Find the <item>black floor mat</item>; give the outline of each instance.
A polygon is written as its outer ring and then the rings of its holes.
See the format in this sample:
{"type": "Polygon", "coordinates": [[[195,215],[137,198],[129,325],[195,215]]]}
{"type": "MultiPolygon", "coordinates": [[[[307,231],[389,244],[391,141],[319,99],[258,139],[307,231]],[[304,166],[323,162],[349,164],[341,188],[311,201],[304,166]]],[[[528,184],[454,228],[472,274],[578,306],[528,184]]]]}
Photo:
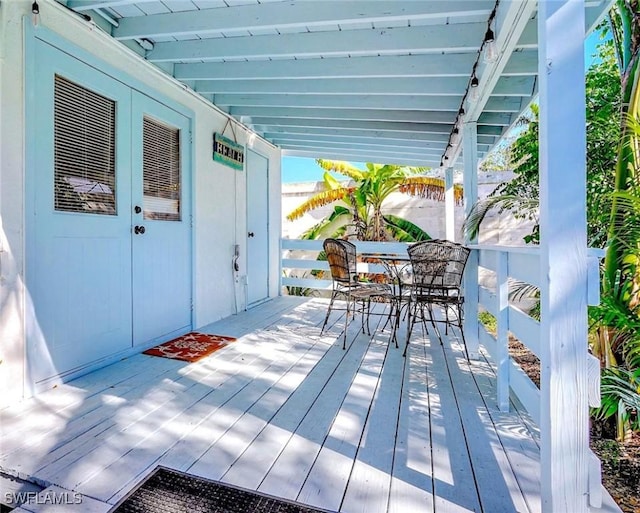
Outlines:
{"type": "Polygon", "coordinates": [[[112,509],[110,513],[327,513],[327,510],[316,509],[300,504],[187,474],[162,467],[158,467],[144,482],[112,509]]]}

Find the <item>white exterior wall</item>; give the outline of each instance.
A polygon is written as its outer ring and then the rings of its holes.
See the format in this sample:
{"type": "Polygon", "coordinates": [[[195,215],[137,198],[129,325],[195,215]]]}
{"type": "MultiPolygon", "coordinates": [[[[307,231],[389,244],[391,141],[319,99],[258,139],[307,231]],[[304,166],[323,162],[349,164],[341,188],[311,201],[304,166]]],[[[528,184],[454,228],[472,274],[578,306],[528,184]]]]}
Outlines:
{"type": "MultiPolygon", "coordinates": [[[[246,274],[246,174],[212,161],[212,137],[214,132],[223,132],[227,117],[118,43],[104,33],[54,2],[41,0],[39,25],[58,34],[148,87],[147,93],[157,92],[193,111],[193,242],[194,252],[193,327],[197,328],[235,313],[235,286],[232,270],[233,245],[239,244],[241,249],[239,280],[246,274]]],[[[24,249],[25,245],[24,178],[25,174],[24,49],[23,16],[31,17],[31,1],[16,1],[0,3],[0,250],[0,388],[4,391],[0,403],[24,395],[24,374],[25,334],[29,327],[29,295],[24,286],[24,249]]],[[[268,158],[270,187],[270,296],[278,296],[279,272],[280,204],[280,150],[257,137],[252,149],[268,158]]],[[[235,127],[239,144],[245,144],[248,133],[235,127]]],[[[245,308],[243,291],[238,295],[239,309],[245,308]]],[[[232,136],[229,127],[224,135],[232,136]]]]}
{"type": "Polygon", "coordinates": [[[0,6],[0,226],[1,249],[0,258],[0,387],[3,391],[0,402],[23,395],[25,325],[24,320],[25,299],[24,280],[24,214],[23,210],[24,172],[24,114],[22,60],[22,22],[15,14],[18,6],[12,3],[3,2],[0,6]]]}

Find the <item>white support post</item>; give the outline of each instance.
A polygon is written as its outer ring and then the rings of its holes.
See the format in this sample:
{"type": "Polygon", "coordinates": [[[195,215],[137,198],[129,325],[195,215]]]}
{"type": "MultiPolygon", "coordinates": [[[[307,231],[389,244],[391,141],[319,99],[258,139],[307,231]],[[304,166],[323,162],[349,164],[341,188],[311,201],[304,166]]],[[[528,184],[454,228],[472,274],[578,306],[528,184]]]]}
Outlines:
{"type": "Polygon", "coordinates": [[[445,183],[445,237],[447,240],[455,242],[455,207],[454,209],[455,202],[454,191],[453,172],[453,168],[449,167],[445,169],[445,177],[444,175],[445,183]]]}
{"type": "Polygon", "coordinates": [[[496,301],[497,338],[496,342],[497,350],[497,400],[499,409],[504,412],[509,411],[510,379],[510,364],[508,332],[509,299],[508,298],[509,291],[508,274],[508,253],[505,251],[500,251],[497,256],[497,280],[496,301]]]}
{"type": "Polygon", "coordinates": [[[547,513],[587,513],[589,484],[587,336],[587,284],[586,193],[586,163],[584,54],[585,0],[548,0],[538,3],[538,39],[540,115],[540,189],[541,267],[540,271],[541,319],[541,466],[542,512],[547,513]]]}
{"type": "MultiPolygon", "coordinates": [[[[472,250],[467,263],[464,278],[464,291],[465,295],[464,312],[464,330],[468,356],[476,359],[479,355],[479,346],[478,295],[478,250],[472,250]]],[[[465,216],[469,214],[478,197],[478,184],[477,167],[478,163],[477,148],[477,122],[466,122],[463,127],[464,169],[464,206],[465,216]]],[[[469,239],[465,234],[465,244],[475,243],[476,239],[469,239]]]]}

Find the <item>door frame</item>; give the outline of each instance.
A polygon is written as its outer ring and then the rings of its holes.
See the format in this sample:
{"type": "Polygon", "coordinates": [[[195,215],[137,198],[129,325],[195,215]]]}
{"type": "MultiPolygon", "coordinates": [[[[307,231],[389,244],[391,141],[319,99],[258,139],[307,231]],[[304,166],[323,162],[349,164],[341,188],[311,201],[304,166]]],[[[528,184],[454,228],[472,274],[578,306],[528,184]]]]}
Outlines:
{"type": "Polygon", "coordinates": [[[270,161],[268,157],[261,153],[251,148],[247,148],[247,156],[245,159],[245,175],[246,179],[245,188],[245,216],[246,220],[245,227],[245,239],[247,259],[247,269],[246,267],[247,283],[245,293],[245,309],[249,309],[259,305],[271,299],[270,295],[271,273],[271,258],[270,251],[271,225],[269,213],[270,212],[271,198],[269,189],[270,167],[270,161]],[[247,234],[249,227],[249,205],[250,201],[249,194],[249,168],[248,164],[249,160],[248,155],[249,151],[265,159],[267,166],[267,172],[266,181],[267,187],[264,192],[266,197],[266,210],[265,214],[266,224],[266,239],[267,243],[265,252],[267,273],[266,290],[266,296],[249,304],[249,284],[250,279],[249,254],[249,239],[247,234]]]}
{"type": "MultiPolygon", "coordinates": [[[[141,352],[146,347],[134,346],[89,363],[81,368],[73,370],[40,383],[35,383],[29,372],[30,348],[38,322],[27,286],[30,271],[30,256],[38,250],[36,246],[34,232],[36,221],[34,214],[35,202],[35,165],[38,148],[36,142],[37,124],[37,115],[33,101],[37,93],[36,65],[37,45],[43,43],[93,68],[130,88],[152,98],[189,119],[189,130],[192,134],[195,126],[195,114],[193,110],[181,104],[80,47],[53,31],[43,26],[34,27],[29,18],[25,17],[23,21],[25,70],[24,75],[24,125],[25,129],[24,152],[25,157],[23,214],[24,224],[24,264],[23,277],[25,284],[24,310],[23,383],[24,397],[28,397],[51,387],[53,384],[71,380],[127,357],[141,352]]],[[[196,260],[194,234],[195,191],[196,181],[194,176],[195,162],[195,145],[191,137],[190,142],[190,168],[184,171],[190,173],[190,207],[192,218],[190,230],[191,288],[192,304],[195,300],[196,260]]],[[[195,309],[193,307],[190,314],[193,327],[195,309]]],[[[155,343],[148,343],[150,348],[155,343]]]]}

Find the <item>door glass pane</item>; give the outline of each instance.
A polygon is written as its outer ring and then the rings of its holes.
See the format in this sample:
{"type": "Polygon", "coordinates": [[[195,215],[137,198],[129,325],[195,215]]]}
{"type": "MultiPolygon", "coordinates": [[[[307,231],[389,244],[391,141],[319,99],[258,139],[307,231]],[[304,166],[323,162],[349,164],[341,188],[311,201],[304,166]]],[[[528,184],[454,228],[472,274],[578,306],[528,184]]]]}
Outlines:
{"type": "Polygon", "coordinates": [[[54,122],[54,210],[112,215],[116,215],[115,136],[116,105],[114,101],[66,79],[56,74],[55,79],[54,122]]]}
{"type": "Polygon", "coordinates": [[[145,116],[143,123],[143,213],[144,219],[175,221],[181,221],[181,211],[180,207],[181,195],[180,142],[180,130],[145,116]]]}

